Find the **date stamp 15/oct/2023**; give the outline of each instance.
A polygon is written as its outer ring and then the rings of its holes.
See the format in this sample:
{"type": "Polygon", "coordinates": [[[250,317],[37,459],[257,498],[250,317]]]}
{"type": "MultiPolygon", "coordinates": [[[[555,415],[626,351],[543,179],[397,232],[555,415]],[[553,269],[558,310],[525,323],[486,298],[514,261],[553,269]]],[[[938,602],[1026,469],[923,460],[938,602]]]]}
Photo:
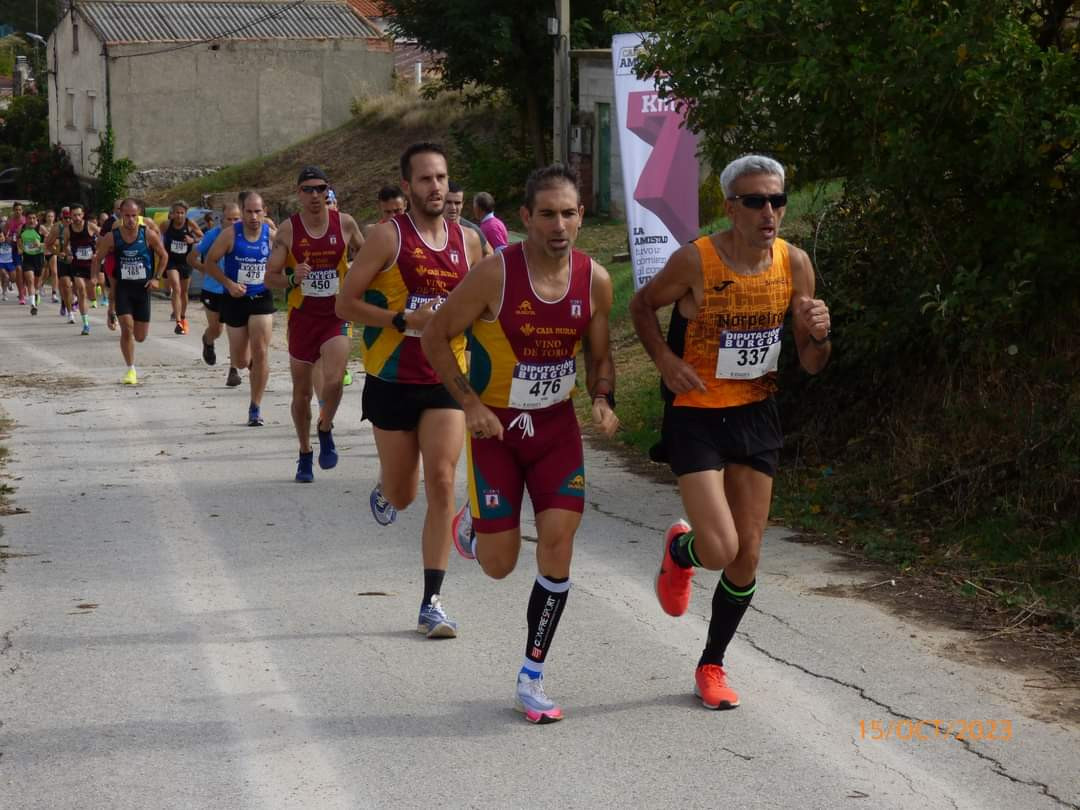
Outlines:
{"type": "Polygon", "coordinates": [[[891,718],[886,720],[876,719],[859,719],[858,724],[859,739],[875,741],[896,740],[903,741],[946,740],[991,741],[1009,741],[1014,737],[1013,721],[1006,719],[923,719],[891,718]]]}

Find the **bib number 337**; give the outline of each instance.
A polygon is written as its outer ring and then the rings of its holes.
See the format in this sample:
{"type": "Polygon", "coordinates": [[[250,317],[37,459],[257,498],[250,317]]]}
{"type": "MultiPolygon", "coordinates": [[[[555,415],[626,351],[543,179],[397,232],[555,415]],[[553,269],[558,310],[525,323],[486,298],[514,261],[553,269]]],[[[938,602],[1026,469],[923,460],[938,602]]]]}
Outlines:
{"type": "Polygon", "coordinates": [[[723,333],[720,340],[715,376],[719,379],[745,380],[756,379],[776,370],[781,347],[781,327],[771,329],[750,331],[728,331],[723,333]]]}

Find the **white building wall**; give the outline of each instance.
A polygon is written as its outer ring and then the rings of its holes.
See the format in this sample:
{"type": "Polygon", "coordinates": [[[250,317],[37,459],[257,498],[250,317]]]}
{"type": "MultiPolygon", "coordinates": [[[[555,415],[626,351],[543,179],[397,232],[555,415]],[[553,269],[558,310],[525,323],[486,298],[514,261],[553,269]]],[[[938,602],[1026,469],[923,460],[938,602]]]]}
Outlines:
{"type": "Polygon", "coordinates": [[[85,177],[93,176],[94,154],[106,126],[106,92],[104,59],[102,55],[102,44],[92,29],[76,12],[74,19],[78,29],[78,50],[73,35],[73,15],[69,14],[63,17],[48,40],[49,84],[49,127],[50,143],[59,144],[68,152],[76,174],[85,177]]]}

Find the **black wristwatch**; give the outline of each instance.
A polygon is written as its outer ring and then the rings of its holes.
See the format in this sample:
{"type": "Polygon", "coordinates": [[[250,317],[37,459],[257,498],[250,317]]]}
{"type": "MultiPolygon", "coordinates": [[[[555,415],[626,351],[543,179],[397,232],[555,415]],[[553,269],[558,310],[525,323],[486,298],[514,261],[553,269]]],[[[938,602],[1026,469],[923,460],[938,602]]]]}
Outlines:
{"type": "Polygon", "coordinates": [[[392,320],[393,325],[400,333],[404,333],[407,329],[407,325],[404,311],[399,311],[394,316],[392,320]]]}

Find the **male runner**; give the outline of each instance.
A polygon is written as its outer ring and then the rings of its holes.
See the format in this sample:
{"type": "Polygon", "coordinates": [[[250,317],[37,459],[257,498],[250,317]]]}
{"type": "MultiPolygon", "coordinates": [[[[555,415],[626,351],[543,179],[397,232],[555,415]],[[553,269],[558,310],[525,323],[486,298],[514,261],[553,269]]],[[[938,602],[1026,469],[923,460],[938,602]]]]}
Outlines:
{"type": "Polygon", "coordinates": [[[52,286],[51,303],[59,302],[58,291],[57,257],[54,249],[50,245],[48,238],[57,224],[56,212],[49,208],[43,214],[39,227],[44,243],[44,271],[39,288],[39,295],[47,283],[52,286]]]}
{"type": "Polygon", "coordinates": [[[71,207],[64,207],[61,212],[60,220],[53,225],[45,240],[46,251],[54,254],[57,266],[56,276],[60,294],[60,316],[69,318],[68,323],[74,323],[74,297],[73,274],[69,246],[71,230],[71,207]]]}
{"type": "Polygon", "coordinates": [[[173,317],[176,323],[174,330],[176,334],[187,334],[189,329],[187,319],[188,294],[191,272],[187,259],[192,246],[202,235],[201,229],[187,217],[187,203],[180,201],[172,205],[163,239],[169,255],[166,271],[173,317]]]}
{"type": "MultiPolygon", "coordinates": [[[[364,324],[362,347],[366,372],[362,402],[363,418],[371,420],[382,473],[369,498],[373,516],[380,525],[389,525],[416,498],[421,457],[423,461],[427,510],[422,537],[424,591],[416,630],[431,638],[456,636],[457,624],[446,616],[439,597],[448,562],[454,506],[454,476],[464,437],[464,418],[458,405],[443,386],[422,352],[419,338],[436,305],[464,278],[471,264],[480,259],[480,247],[475,235],[445,221],[443,211],[448,173],[445,152],[433,143],[416,143],[404,151],[400,163],[404,189],[411,204],[411,213],[401,213],[373,228],[352,265],[337,301],[337,316],[364,324]]],[[[457,339],[454,346],[459,362],[463,361],[465,339],[457,339]]]]}
{"type": "Polygon", "coordinates": [[[264,220],[263,199],[258,192],[245,192],[242,196],[242,221],[222,230],[206,255],[203,265],[205,272],[222,284],[229,296],[221,299],[221,317],[228,329],[230,356],[235,359],[243,357],[250,348],[250,400],[247,425],[252,427],[265,425],[261,413],[261,402],[269,377],[268,355],[275,305],[271,291],[265,286],[266,266],[270,252],[271,228],[264,220]],[[224,273],[218,266],[218,261],[224,258],[224,273]]]}
{"type": "Polygon", "coordinates": [[[586,383],[593,399],[593,423],[607,436],[613,435],[619,423],[612,409],[614,370],[609,344],[608,319],[612,301],[612,285],[606,270],[585,254],[572,250],[583,215],[575,172],[558,164],[534,171],[527,182],[521,217],[528,235],[526,241],[480,263],[438,311],[423,334],[422,346],[435,369],[464,409],[468,434],[469,500],[455,518],[454,542],[462,556],[478,560],[486,574],[499,580],[514,570],[521,547],[520,518],[523,491],[527,486],[534,509],[538,536],[537,575],[528,604],[524,663],[517,676],[517,706],[533,724],[562,720],[562,710],[545,695],[543,679],[546,658],[568,596],[573,543],[584,506],[584,464],[581,437],[571,397],[577,376],[576,357],[585,342],[586,383]],[[450,340],[469,329],[471,358],[469,377],[457,367],[450,340]]]}
{"type": "Polygon", "coordinates": [[[382,187],[377,194],[377,206],[380,216],[378,222],[364,226],[364,236],[367,237],[371,231],[381,224],[387,223],[396,216],[404,213],[410,208],[405,193],[397,186],[388,185],[382,187]]]}
{"type": "MultiPolygon", "coordinates": [[[[94,298],[93,282],[93,261],[98,239],[98,230],[96,224],[85,221],[85,212],[82,206],[76,203],[71,206],[71,214],[72,218],[67,239],[67,252],[69,257],[75,297],[71,302],[68,312],[68,323],[74,323],[75,298],[77,301],[82,323],[82,335],[90,335],[90,326],[88,310],[90,301],[94,298]]],[[[110,328],[115,328],[110,318],[110,328]]]]}
{"type": "Polygon", "coordinates": [[[27,221],[22,203],[14,203],[13,212],[9,218],[6,227],[7,241],[11,243],[13,252],[14,280],[18,295],[19,305],[25,305],[26,301],[22,273],[22,259],[19,242],[19,236],[27,221]]]}
{"type": "Polygon", "coordinates": [[[340,283],[348,269],[348,249],[359,250],[364,242],[354,218],[327,207],[328,178],[321,169],[310,165],[301,170],[297,182],[301,208],[280,226],[275,237],[267,273],[267,287],[288,289],[288,343],[293,387],[291,412],[300,447],[295,481],[303,483],[313,482],[313,453],[310,436],[314,365],[321,360],[320,411],[316,425],[320,449],[318,461],[322,470],[336,467],[338,457],[332,435],[333,420],[341,400],[344,371],[351,346],[348,323],[337,316],[335,306],[340,283]]]}
{"type": "MultiPolygon", "coordinates": [[[[189,252],[188,261],[190,265],[201,272],[203,276],[200,296],[207,319],[207,327],[202,336],[202,357],[209,366],[217,363],[215,343],[224,328],[220,315],[223,297],[227,295],[221,283],[207,272],[203,265],[204,258],[223,229],[231,227],[242,220],[240,205],[236,203],[229,203],[224,206],[221,226],[213,226],[205,232],[197,248],[189,252]]],[[[249,364],[249,352],[245,343],[243,356],[237,357],[230,354],[230,365],[225,384],[230,387],[238,387],[242,381],[237,367],[247,368],[249,364]]],[[[223,261],[219,261],[218,266],[224,272],[223,261]]]]}
{"type": "Polygon", "coordinates": [[[123,383],[129,385],[137,385],[137,375],[134,363],[135,343],[144,341],[148,333],[151,310],[149,290],[157,288],[169,258],[158,233],[144,224],[139,224],[139,206],[133,198],[122,200],[120,225],[99,239],[91,264],[91,277],[98,274],[102,260],[110,253],[116,254],[116,261],[110,306],[114,308],[119,321],[121,350],[127,367],[123,383]]]}
{"type": "Polygon", "coordinates": [[[483,256],[490,256],[493,252],[480,227],[471,221],[463,218],[461,214],[464,203],[464,189],[454,181],[449,181],[446,198],[444,215],[449,222],[457,223],[474,231],[480,239],[483,256]]]}
{"type": "Polygon", "coordinates": [[[770,158],[749,154],[729,163],[720,176],[730,228],[701,238],[675,251],[664,267],[630,302],[635,330],[661,374],[665,401],[661,448],[675,475],[689,522],[677,521],[666,532],[656,590],[662,610],[675,617],[688,610],[694,566],[722,572],[713,597],[707,640],[695,673],[695,692],[707,709],[730,709],[739,705],[738,695],[727,684],[722,658],[756,590],[756,574],[782,437],[774,394],[784,318],[791,311],[796,346],[802,368],[815,375],[827,364],[831,350],[829,312],[824,302],[814,298],[815,276],[808,254],[777,237],[786,207],[783,166],[770,158]],[[662,335],[655,311],[675,303],[667,341],[662,335]]]}

